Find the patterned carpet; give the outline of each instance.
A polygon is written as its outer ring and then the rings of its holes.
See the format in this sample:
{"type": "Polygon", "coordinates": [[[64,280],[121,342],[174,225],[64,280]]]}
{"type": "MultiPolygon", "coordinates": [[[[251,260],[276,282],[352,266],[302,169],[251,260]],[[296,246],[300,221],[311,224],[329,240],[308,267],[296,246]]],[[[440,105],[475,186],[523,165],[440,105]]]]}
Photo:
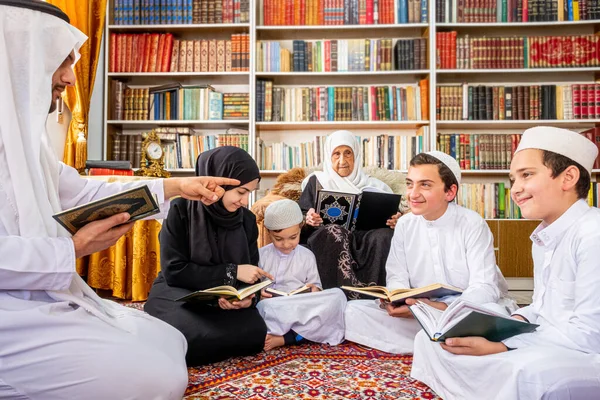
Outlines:
{"type": "Polygon", "coordinates": [[[412,357],[393,355],[361,347],[352,343],[345,343],[334,347],[324,345],[312,344],[279,348],[267,353],[263,352],[253,357],[241,357],[199,368],[189,368],[189,384],[185,399],[363,399],[440,399],[426,385],[409,378],[412,357]]]}
{"type": "MultiPolygon", "coordinates": [[[[189,368],[189,382],[185,400],[216,400],[309,399],[313,400],[328,399],[418,400],[423,399],[441,399],[425,385],[409,377],[413,357],[409,355],[394,355],[360,346],[348,341],[338,346],[331,346],[315,344],[281,347],[267,353],[263,352],[251,357],[239,357],[198,368],[189,368]]],[[[126,303],[126,306],[142,310],[143,303],[126,303]]]]}

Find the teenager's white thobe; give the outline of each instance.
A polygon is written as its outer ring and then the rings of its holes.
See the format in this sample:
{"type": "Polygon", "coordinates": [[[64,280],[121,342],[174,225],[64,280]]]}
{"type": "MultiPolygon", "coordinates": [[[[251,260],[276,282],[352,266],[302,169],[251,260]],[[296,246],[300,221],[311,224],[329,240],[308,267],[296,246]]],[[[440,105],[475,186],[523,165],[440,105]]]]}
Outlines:
{"type": "MultiPolygon", "coordinates": [[[[180,398],[187,385],[187,371],[185,363],[186,343],[182,334],[170,325],[136,310],[123,307],[113,302],[91,298],[81,293],[83,307],[72,302],[55,300],[46,291],[57,293],[72,288],[75,278],[75,255],[73,241],[68,237],[34,237],[8,236],[4,221],[0,221],[0,399],[170,399],[180,398]],[[10,290],[14,288],[26,288],[26,290],[10,290]],[[99,308],[96,300],[102,302],[99,308]]],[[[162,180],[121,184],[82,179],[74,169],[60,164],[59,195],[62,208],[67,209],[146,183],[161,203],[161,216],[166,213],[169,203],[164,201],[162,180]]],[[[10,203],[4,200],[4,193],[0,187],[0,207],[11,207],[10,203]]]]}
{"type": "Polygon", "coordinates": [[[557,220],[549,226],[540,225],[531,236],[534,265],[534,292],[532,304],[514,312],[541,326],[535,332],[516,336],[503,341],[506,346],[515,350],[487,356],[457,356],[445,351],[437,344],[430,341],[422,332],[417,335],[411,376],[424,382],[445,399],[482,398],[513,399],[596,399],[600,394],[600,211],[587,205],[584,200],[579,200],[557,220]]]}
{"type": "MultiPolygon", "coordinates": [[[[464,290],[462,296],[449,296],[440,300],[449,304],[459,298],[478,304],[498,303],[507,308],[506,313],[510,313],[516,306],[514,302],[507,298],[507,284],[496,264],[493,246],[493,236],[486,222],[475,212],[449,202],[447,211],[435,221],[429,221],[419,215],[409,214],[402,216],[397,223],[386,265],[386,285],[389,289],[406,288],[416,288],[436,283],[451,285],[464,290]]],[[[361,344],[391,353],[412,353],[414,338],[421,328],[415,319],[391,317],[385,310],[379,308],[379,300],[356,300],[348,302],[345,313],[346,339],[361,344]]]]}
{"type": "MultiPolygon", "coordinates": [[[[301,294],[285,297],[276,297],[262,300],[258,303],[257,307],[266,324],[270,334],[281,336],[292,330],[311,341],[336,345],[342,342],[344,338],[344,323],[343,316],[346,303],[346,295],[339,289],[335,288],[317,292],[301,294]]],[[[312,252],[303,246],[298,246],[288,255],[279,252],[272,243],[260,249],[260,267],[271,274],[275,279],[274,289],[289,292],[299,288],[306,284],[313,284],[321,288],[321,283],[316,264],[316,260],[312,252]]]]}

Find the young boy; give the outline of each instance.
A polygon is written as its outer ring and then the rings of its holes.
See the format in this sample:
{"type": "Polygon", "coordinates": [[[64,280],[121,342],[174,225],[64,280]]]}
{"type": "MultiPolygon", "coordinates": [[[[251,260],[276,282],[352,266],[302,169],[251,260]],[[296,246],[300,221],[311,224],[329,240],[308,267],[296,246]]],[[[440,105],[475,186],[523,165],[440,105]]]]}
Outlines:
{"type": "Polygon", "coordinates": [[[268,328],[264,349],[267,351],[279,346],[297,343],[304,338],[311,341],[336,345],[343,341],[344,335],[343,311],[346,305],[346,295],[339,289],[322,290],[315,257],[312,252],[303,246],[299,246],[301,228],[303,223],[303,216],[299,205],[291,200],[285,199],[274,202],[265,209],[264,226],[268,230],[272,243],[260,249],[260,267],[274,276],[276,282],[271,287],[279,291],[290,292],[306,285],[311,288],[311,294],[299,294],[288,297],[274,297],[264,289],[261,294],[263,300],[259,302],[257,307],[268,328]]]}
{"type": "Polygon", "coordinates": [[[590,174],[598,150],[592,142],[575,132],[551,127],[536,127],[525,131],[511,163],[510,177],[512,184],[511,197],[516,202],[525,218],[543,220],[531,236],[534,265],[534,292],[532,304],[516,311],[512,317],[540,325],[536,332],[516,336],[501,343],[490,342],[480,337],[448,339],[444,344],[431,343],[422,332],[418,334],[415,343],[415,354],[411,376],[424,382],[444,398],[553,399],[596,399],[600,394],[600,253],[600,210],[587,206],[586,199],[590,185],[590,174]]]}
{"type": "MultiPolygon", "coordinates": [[[[447,284],[464,290],[463,295],[423,301],[441,310],[445,309],[459,297],[477,304],[500,303],[501,307],[493,306],[509,314],[516,306],[512,300],[503,298],[507,295],[507,285],[496,264],[491,231],[485,221],[475,212],[456,205],[453,201],[456,195],[461,178],[460,167],[454,158],[442,152],[434,151],[415,156],[411,161],[407,176],[407,196],[412,213],[401,217],[396,225],[386,265],[386,285],[389,289],[416,288],[437,283],[447,284]]],[[[406,305],[395,307],[385,302],[366,300],[349,301],[345,311],[346,339],[391,353],[412,353],[415,336],[421,328],[406,305]]],[[[414,304],[415,299],[408,299],[407,304],[414,304]]]]}

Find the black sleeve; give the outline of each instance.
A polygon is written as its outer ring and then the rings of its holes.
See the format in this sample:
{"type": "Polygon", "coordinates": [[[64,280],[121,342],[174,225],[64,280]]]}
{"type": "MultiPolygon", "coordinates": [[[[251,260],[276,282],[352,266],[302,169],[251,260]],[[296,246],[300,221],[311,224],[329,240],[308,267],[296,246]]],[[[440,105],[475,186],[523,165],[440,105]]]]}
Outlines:
{"type": "Polygon", "coordinates": [[[202,290],[221,285],[236,283],[237,266],[233,264],[203,266],[193,263],[190,259],[191,255],[189,239],[189,223],[187,213],[187,200],[179,198],[173,201],[167,217],[164,221],[159,235],[161,256],[161,267],[163,275],[168,285],[193,290],[202,290]]]}
{"type": "Polygon", "coordinates": [[[244,209],[244,219],[245,229],[248,237],[248,241],[250,260],[250,265],[258,266],[259,260],[259,251],[257,243],[258,242],[259,230],[256,222],[256,218],[254,214],[248,209],[244,209]]]}
{"type": "Polygon", "coordinates": [[[316,186],[317,179],[315,175],[314,175],[309,178],[308,183],[302,192],[298,202],[303,213],[305,215],[310,208],[315,208],[316,204],[316,186]]]}

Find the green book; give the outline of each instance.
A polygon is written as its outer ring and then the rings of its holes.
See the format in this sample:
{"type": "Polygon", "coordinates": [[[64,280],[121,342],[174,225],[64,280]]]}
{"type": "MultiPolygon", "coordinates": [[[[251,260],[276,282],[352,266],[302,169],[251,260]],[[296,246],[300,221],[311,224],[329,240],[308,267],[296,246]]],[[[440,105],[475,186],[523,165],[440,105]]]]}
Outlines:
{"type": "MultiPolygon", "coordinates": [[[[431,341],[442,342],[449,338],[460,337],[483,337],[491,341],[498,342],[523,333],[534,332],[539,325],[521,321],[503,314],[500,309],[496,311],[462,300],[456,300],[444,312],[421,302],[409,307],[413,315],[430,338],[431,341]]],[[[496,306],[501,309],[500,305],[496,306]]]]}

